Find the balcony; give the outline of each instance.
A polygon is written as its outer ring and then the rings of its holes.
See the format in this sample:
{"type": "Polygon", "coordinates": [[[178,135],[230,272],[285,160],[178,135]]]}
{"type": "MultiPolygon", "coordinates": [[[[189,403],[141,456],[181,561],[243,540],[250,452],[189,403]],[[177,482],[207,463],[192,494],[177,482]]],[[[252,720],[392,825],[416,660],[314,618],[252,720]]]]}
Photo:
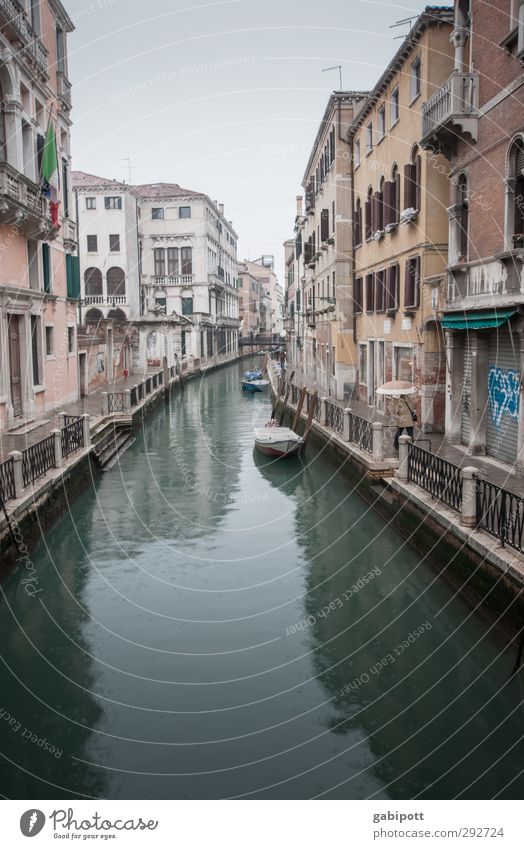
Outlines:
{"type": "Polygon", "coordinates": [[[96,296],[86,296],[83,300],[84,306],[98,306],[111,307],[124,306],[128,305],[128,300],[127,296],[110,296],[98,295],[96,296]]]}
{"type": "Polygon", "coordinates": [[[30,25],[24,10],[16,0],[0,0],[0,27],[11,41],[21,42],[17,55],[22,55],[26,60],[45,76],[48,77],[48,52],[30,25]]]}
{"type": "Polygon", "coordinates": [[[22,174],[5,162],[0,162],[0,224],[13,224],[19,231],[32,238],[40,239],[44,237],[48,240],[54,239],[58,234],[59,228],[52,228],[48,201],[41,194],[39,188],[33,181],[22,174]]]}
{"type": "Polygon", "coordinates": [[[72,86],[68,79],[62,71],[57,71],[57,77],[58,89],[57,93],[62,107],[68,112],[71,110],[72,106],[71,90],[72,86]]]}
{"type": "Polygon", "coordinates": [[[421,144],[424,149],[433,148],[450,159],[457,141],[461,140],[476,144],[478,132],[479,72],[463,73],[455,71],[443,86],[423,105],[422,116],[423,123],[421,144]]]}
{"type": "Polygon", "coordinates": [[[191,286],[193,283],[193,275],[169,276],[157,276],[153,277],[153,286],[161,288],[172,286],[191,286]]]}

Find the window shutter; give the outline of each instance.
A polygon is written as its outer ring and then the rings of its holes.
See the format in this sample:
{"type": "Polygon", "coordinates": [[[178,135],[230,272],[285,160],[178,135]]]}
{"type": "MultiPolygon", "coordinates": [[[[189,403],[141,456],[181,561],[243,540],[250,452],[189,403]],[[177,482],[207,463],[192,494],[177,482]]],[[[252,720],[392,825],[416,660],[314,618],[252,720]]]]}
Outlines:
{"type": "Polygon", "coordinates": [[[43,271],[44,293],[49,294],[51,293],[51,277],[50,254],[50,249],[48,244],[42,242],[42,259],[43,271]]]}
{"type": "Polygon", "coordinates": [[[321,241],[324,242],[329,238],[329,209],[323,209],[321,213],[321,241]]]}
{"type": "Polygon", "coordinates": [[[371,199],[368,199],[365,204],[365,223],[366,231],[365,235],[367,239],[371,238],[372,234],[372,206],[371,199]]]}
{"type": "Polygon", "coordinates": [[[521,145],[517,152],[516,167],[516,178],[524,176],[524,145],[521,145]]]}
{"type": "Polygon", "coordinates": [[[413,305],[418,308],[420,304],[420,284],[421,264],[421,260],[420,256],[415,258],[413,269],[413,305]]]}
{"type": "Polygon", "coordinates": [[[405,166],[404,173],[405,184],[404,185],[404,208],[407,209],[416,207],[416,165],[410,163],[405,166]]]}
{"type": "Polygon", "coordinates": [[[384,226],[388,226],[391,222],[392,218],[391,207],[391,190],[392,184],[387,181],[384,185],[384,212],[383,219],[384,226]]]}
{"type": "Polygon", "coordinates": [[[412,278],[411,269],[411,261],[406,259],[405,268],[405,273],[404,296],[404,306],[408,307],[412,305],[411,300],[411,282],[412,278]]]}

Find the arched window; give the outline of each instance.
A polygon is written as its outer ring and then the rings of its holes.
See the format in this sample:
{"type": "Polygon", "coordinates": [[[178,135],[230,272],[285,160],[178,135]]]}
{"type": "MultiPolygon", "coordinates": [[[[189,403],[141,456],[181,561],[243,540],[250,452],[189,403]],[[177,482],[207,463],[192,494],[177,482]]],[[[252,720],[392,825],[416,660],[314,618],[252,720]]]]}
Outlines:
{"type": "Polygon", "coordinates": [[[107,293],[108,297],[125,296],[125,273],[120,267],[113,267],[108,270],[106,277],[107,287],[107,293]]]}
{"type": "Polygon", "coordinates": [[[365,205],[365,237],[367,241],[372,238],[374,232],[373,223],[373,190],[371,186],[368,189],[366,202],[365,205]]]}
{"type": "Polygon", "coordinates": [[[507,238],[509,246],[523,243],[521,238],[524,233],[524,141],[519,136],[512,144],[509,151],[508,166],[508,184],[506,217],[507,225],[507,238]]]}
{"type": "Polygon", "coordinates": [[[108,319],[115,321],[121,322],[126,321],[126,316],[124,312],[120,309],[111,309],[108,313],[108,319]]]}
{"type": "Polygon", "coordinates": [[[384,228],[384,194],[385,178],[382,176],[379,183],[379,189],[375,195],[374,227],[374,231],[382,231],[384,228]]]}
{"type": "Polygon", "coordinates": [[[414,146],[412,153],[411,162],[405,166],[404,195],[404,209],[412,209],[420,211],[421,207],[421,157],[417,146],[414,146]]]}
{"type": "Polygon", "coordinates": [[[103,296],[103,279],[101,271],[94,267],[89,267],[84,274],[84,280],[85,296],[103,296]]]}
{"type": "Polygon", "coordinates": [[[457,188],[457,205],[459,209],[458,219],[459,231],[459,253],[461,258],[468,259],[469,235],[469,197],[468,184],[466,175],[461,174],[458,181],[457,188]]]}
{"type": "Polygon", "coordinates": [[[362,244],[362,210],[360,198],[358,198],[356,203],[356,207],[354,217],[354,243],[355,247],[356,247],[362,244]]]}
{"type": "Polygon", "coordinates": [[[392,170],[391,180],[394,185],[394,189],[392,190],[394,210],[394,223],[398,223],[400,219],[401,205],[401,175],[397,163],[394,163],[392,170]]]}
{"type": "Polygon", "coordinates": [[[85,322],[89,324],[98,324],[103,318],[103,316],[99,309],[92,308],[86,313],[85,318],[85,322]]]}

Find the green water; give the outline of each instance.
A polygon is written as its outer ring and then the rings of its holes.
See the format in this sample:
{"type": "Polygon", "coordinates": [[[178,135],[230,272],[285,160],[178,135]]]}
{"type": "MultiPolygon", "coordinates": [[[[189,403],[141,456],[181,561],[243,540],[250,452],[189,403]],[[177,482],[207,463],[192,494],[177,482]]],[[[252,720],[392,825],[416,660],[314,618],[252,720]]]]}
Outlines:
{"type": "Polygon", "coordinates": [[[455,798],[520,797],[524,789],[522,736],[522,679],[508,680],[513,656],[491,629],[355,494],[339,470],[311,449],[306,461],[268,462],[253,454],[252,430],[270,417],[269,399],[239,392],[239,375],[246,365],[221,370],[195,382],[147,421],[135,444],[114,470],[97,477],[33,555],[40,592],[31,599],[22,584],[23,570],[3,580],[0,604],[0,793],[9,798],[101,797],[106,798],[455,798]]]}

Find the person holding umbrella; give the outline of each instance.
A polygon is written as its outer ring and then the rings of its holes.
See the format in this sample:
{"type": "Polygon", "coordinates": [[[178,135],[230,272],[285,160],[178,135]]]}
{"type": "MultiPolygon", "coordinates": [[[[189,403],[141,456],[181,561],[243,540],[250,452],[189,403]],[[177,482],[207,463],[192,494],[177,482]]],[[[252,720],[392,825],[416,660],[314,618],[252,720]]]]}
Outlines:
{"type": "Polygon", "coordinates": [[[408,398],[416,393],[416,387],[407,381],[396,380],[387,382],[381,387],[377,389],[377,393],[392,398],[393,402],[391,406],[397,429],[394,441],[394,446],[397,450],[399,446],[399,438],[405,430],[409,436],[413,439],[414,431],[414,424],[417,420],[417,414],[413,406],[409,403],[408,398]]]}

